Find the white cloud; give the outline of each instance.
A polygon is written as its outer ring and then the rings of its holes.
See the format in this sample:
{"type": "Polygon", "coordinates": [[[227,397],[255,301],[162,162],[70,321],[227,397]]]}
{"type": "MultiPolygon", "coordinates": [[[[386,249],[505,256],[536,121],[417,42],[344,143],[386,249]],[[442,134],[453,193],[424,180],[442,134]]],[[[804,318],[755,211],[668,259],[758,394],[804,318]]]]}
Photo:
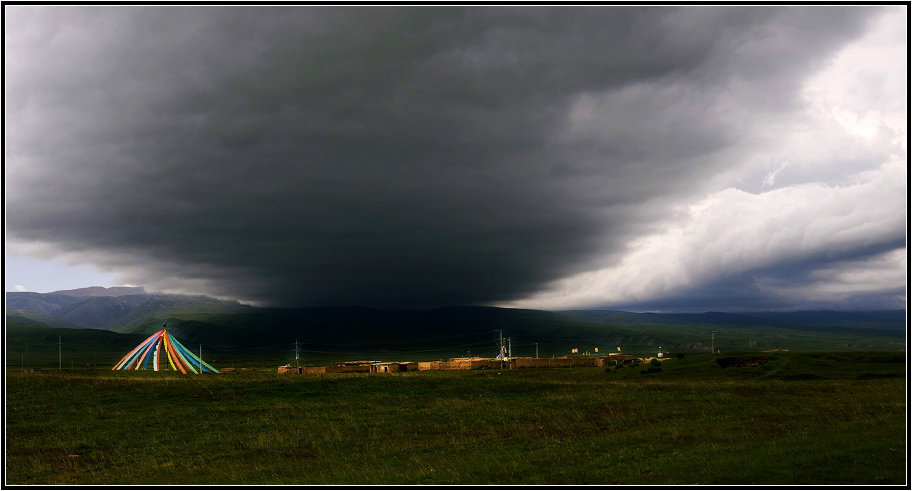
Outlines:
{"type": "MultiPolygon", "coordinates": [[[[879,172],[866,174],[869,180],[854,186],[831,186],[815,183],[793,186],[756,194],[730,188],[715,193],[682,209],[680,214],[666,222],[660,232],[638,238],[628,244],[628,253],[615,265],[560,280],[548,291],[508,306],[547,309],[577,308],[648,301],[677,293],[729,275],[822,254],[839,254],[895,239],[902,230],[905,219],[904,208],[891,204],[902,203],[905,193],[905,171],[902,162],[892,161],[881,168],[879,172]]],[[[859,275],[857,271],[844,277],[822,271],[819,278],[829,283],[852,280],[855,293],[898,286],[894,276],[882,277],[876,286],[853,280],[859,275]]],[[[799,298],[802,291],[789,292],[799,298]]]]}
{"type": "Polygon", "coordinates": [[[766,186],[774,186],[776,177],[779,173],[787,167],[788,163],[789,162],[785,161],[774,171],[770,173],[764,178],[763,183],[766,186]]]}
{"type": "Polygon", "coordinates": [[[25,291],[25,287],[21,285],[15,285],[15,289],[18,291],[23,292],[25,291]]]}
{"type": "Polygon", "coordinates": [[[897,12],[888,11],[874,22],[874,26],[864,38],[842,50],[827,68],[808,80],[805,89],[806,95],[815,111],[830,117],[849,133],[871,141],[882,131],[888,132],[891,142],[906,148],[907,97],[896,97],[905,93],[907,86],[907,43],[898,41],[907,38],[906,7],[896,7],[903,15],[891,15],[897,12]]]}
{"type": "MultiPolygon", "coordinates": [[[[906,46],[895,39],[906,39],[904,6],[900,15],[886,15],[874,21],[874,30],[836,55],[831,64],[807,80],[803,94],[807,104],[798,112],[767,118],[749,127],[739,144],[714,158],[730,159],[731,164],[707,180],[707,186],[716,186],[668,207],[675,213],[652,224],[653,232],[629,239],[626,254],[600,268],[559,280],[542,292],[504,306],[552,309],[581,308],[643,302],[681,293],[726,276],[823,255],[835,257],[901,239],[905,230],[907,186],[906,135],[906,46]],[[766,176],[757,180],[765,192],[749,192],[738,188],[753,176],[766,176]]],[[[768,293],[808,301],[839,301],[858,295],[897,290],[905,284],[905,247],[867,260],[834,263],[811,272],[811,285],[794,286],[774,278],[765,278],[757,284],[768,293]]]]}

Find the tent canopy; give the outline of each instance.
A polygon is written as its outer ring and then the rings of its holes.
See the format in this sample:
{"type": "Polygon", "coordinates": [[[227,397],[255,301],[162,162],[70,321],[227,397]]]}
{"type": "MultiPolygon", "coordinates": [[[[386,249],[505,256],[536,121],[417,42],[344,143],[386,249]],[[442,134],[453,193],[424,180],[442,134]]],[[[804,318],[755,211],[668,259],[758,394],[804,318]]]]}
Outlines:
{"type": "Polygon", "coordinates": [[[159,371],[162,359],[166,358],[172,370],[179,370],[183,373],[221,373],[187,349],[176,339],[170,336],[166,330],[162,329],[151,336],[137,346],[126,355],[114,366],[111,370],[147,369],[151,359],[153,363],[153,370],[159,371]]]}

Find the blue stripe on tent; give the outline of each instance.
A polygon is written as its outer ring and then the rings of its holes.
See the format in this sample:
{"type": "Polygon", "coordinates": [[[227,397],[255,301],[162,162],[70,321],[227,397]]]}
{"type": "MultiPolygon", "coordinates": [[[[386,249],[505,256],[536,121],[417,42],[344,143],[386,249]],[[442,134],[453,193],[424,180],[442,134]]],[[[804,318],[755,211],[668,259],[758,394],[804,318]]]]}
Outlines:
{"type": "Polygon", "coordinates": [[[151,345],[144,359],[143,371],[144,370],[146,370],[153,351],[152,347],[151,345]]]}

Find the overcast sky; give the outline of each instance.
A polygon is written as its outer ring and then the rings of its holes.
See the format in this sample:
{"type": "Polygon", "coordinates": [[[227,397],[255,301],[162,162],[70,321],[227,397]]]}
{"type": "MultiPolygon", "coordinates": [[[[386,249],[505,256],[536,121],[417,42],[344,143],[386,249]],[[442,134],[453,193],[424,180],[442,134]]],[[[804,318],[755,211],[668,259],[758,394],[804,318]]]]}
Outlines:
{"type": "Polygon", "coordinates": [[[470,8],[167,6],[5,6],[5,258],[18,267],[7,272],[6,289],[37,290],[36,264],[57,264],[61,288],[69,288],[66,265],[93,271],[113,284],[145,285],[151,291],[204,294],[275,306],[362,305],[403,308],[466,304],[548,309],[607,308],[662,311],[904,308],[906,303],[907,107],[907,6],[561,7],[470,8]]]}

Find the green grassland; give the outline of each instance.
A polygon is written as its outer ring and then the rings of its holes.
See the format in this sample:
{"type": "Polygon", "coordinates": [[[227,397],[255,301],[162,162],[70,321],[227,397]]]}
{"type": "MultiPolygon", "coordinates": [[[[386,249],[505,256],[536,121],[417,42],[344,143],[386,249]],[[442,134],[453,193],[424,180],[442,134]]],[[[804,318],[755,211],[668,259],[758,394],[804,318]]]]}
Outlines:
{"type": "Polygon", "coordinates": [[[322,485],[470,485],[493,484],[536,485],[599,484],[704,485],[777,484],[907,485],[906,353],[868,352],[789,352],[772,353],[740,352],[689,355],[655,364],[602,368],[498,370],[372,374],[280,375],[263,371],[187,377],[173,372],[114,372],[107,370],[46,370],[34,374],[6,368],[6,485],[232,485],[281,484],[322,485]]]}

